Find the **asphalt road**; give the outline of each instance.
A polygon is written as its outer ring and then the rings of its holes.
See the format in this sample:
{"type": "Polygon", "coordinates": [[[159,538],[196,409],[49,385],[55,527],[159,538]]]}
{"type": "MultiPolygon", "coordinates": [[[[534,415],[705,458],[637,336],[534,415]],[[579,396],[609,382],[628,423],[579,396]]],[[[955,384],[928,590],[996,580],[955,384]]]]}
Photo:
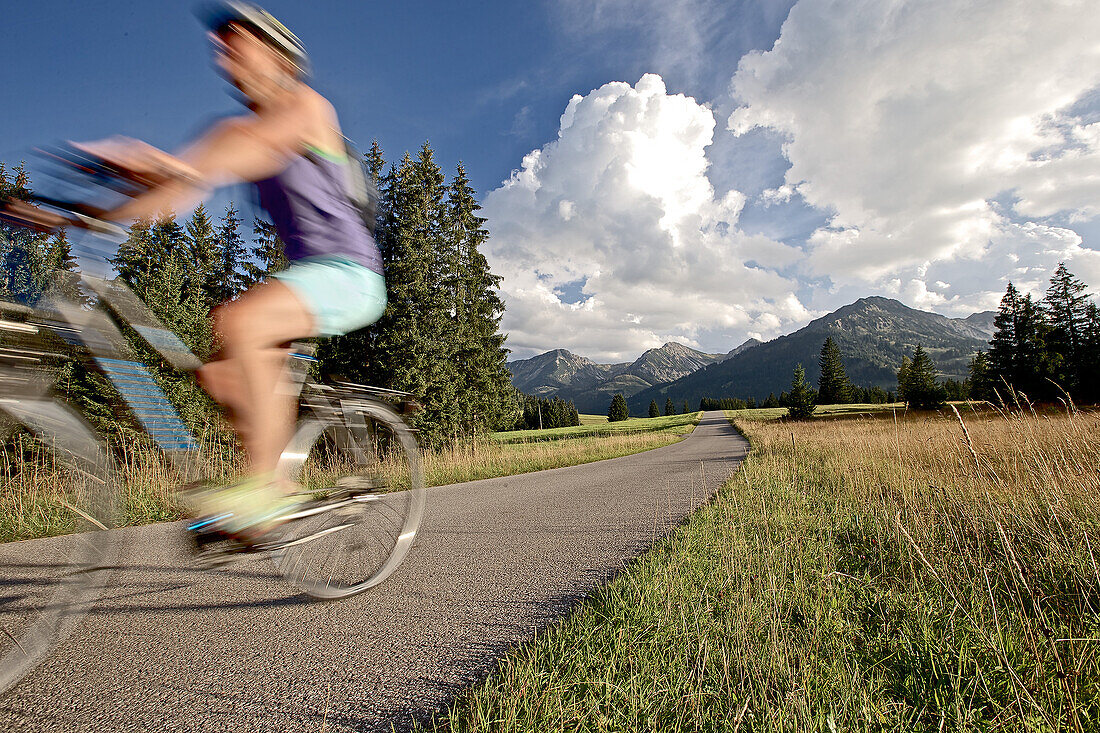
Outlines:
{"type": "Polygon", "coordinates": [[[358,597],[331,603],[313,602],[279,579],[268,561],[258,557],[215,572],[187,569],[176,523],[124,530],[122,566],[101,602],[46,662],[0,699],[0,729],[14,731],[368,731],[406,728],[412,716],[421,717],[446,705],[471,682],[484,676],[503,652],[563,614],[712,494],[747,455],[748,443],[731,428],[721,412],[708,412],[691,436],[677,444],[637,455],[567,468],[430,489],[422,532],[404,565],[382,585],[358,597]]]}

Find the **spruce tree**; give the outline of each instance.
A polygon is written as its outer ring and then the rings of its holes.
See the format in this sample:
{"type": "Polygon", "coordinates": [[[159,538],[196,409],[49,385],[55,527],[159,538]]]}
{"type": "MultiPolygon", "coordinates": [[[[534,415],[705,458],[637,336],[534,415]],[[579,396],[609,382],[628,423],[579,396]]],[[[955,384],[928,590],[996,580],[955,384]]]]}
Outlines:
{"type": "Polygon", "coordinates": [[[931,359],[920,344],[916,348],[911,362],[903,365],[903,370],[899,370],[899,390],[908,407],[914,409],[933,409],[942,405],[947,397],[945,388],[937,382],[937,371],[931,359]]]}
{"type": "Polygon", "coordinates": [[[1051,279],[1042,306],[1047,325],[1044,343],[1050,378],[1062,388],[1075,395],[1090,375],[1083,371],[1083,350],[1087,327],[1089,304],[1086,285],[1069,272],[1064,262],[1060,263],[1051,279]]]}
{"type": "Polygon", "coordinates": [[[621,393],[616,393],[613,397],[609,406],[608,413],[608,421],[613,422],[626,420],[629,416],[629,411],[627,403],[624,397],[621,393]]]}
{"type": "Polygon", "coordinates": [[[687,400],[685,399],[682,404],[681,413],[679,414],[687,414],[691,411],[687,400]]]}
{"type": "Polygon", "coordinates": [[[249,285],[265,281],[274,274],[289,267],[289,262],[286,257],[284,245],[277,233],[274,224],[256,217],[253,222],[253,245],[249,253],[250,257],[244,264],[246,279],[249,285]]]}
{"type": "Polygon", "coordinates": [[[993,401],[995,397],[993,375],[988,356],[984,351],[978,351],[968,364],[968,378],[967,380],[970,399],[993,401]]]}
{"type": "Polygon", "coordinates": [[[819,364],[821,372],[818,391],[818,404],[848,404],[851,400],[851,385],[845,372],[839,348],[830,336],[826,338],[820,353],[819,364]]]}
{"type": "Polygon", "coordinates": [[[1079,367],[1082,374],[1087,375],[1079,387],[1079,394],[1074,398],[1084,403],[1095,404],[1100,401],[1100,309],[1095,302],[1089,302],[1086,307],[1086,316],[1082,350],[1079,367]]]}
{"type": "Polygon", "coordinates": [[[897,391],[898,399],[905,401],[906,397],[906,390],[910,382],[911,361],[908,356],[903,355],[901,363],[897,372],[897,391]]]}
{"type": "Polygon", "coordinates": [[[204,205],[200,203],[193,212],[185,227],[193,263],[193,275],[201,290],[202,298],[208,310],[218,304],[217,280],[220,268],[220,258],[217,235],[211,218],[204,205]]]}
{"type": "Polygon", "coordinates": [[[816,396],[813,389],[805,380],[805,370],[800,362],[794,369],[791,390],[787,399],[788,417],[794,419],[805,419],[810,417],[816,409],[816,396]]]}
{"type": "Polygon", "coordinates": [[[511,398],[510,375],[506,365],[508,351],[504,346],[506,336],[500,332],[500,321],[505,308],[498,294],[500,278],[491,272],[487,260],[480,250],[488,237],[483,218],[477,215],[480,208],[463,166],[459,164],[449,187],[445,227],[447,238],[446,245],[452,259],[452,281],[454,357],[456,368],[466,376],[458,382],[459,392],[457,398],[465,432],[496,428],[515,408],[511,398]]]}
{"type": "Polygon", "coordinates": [[[676,411],[675,406],[671,398],[672,397],[667,397],[665,405],[665,415],[675,415],[676,411]]]}
{"type": "Polygon", "coordinates": [[[233,299],[248,287],[249,281],[243,271],[246,254],[246,246],[240,232],[241,221],[239,217],[239,213],[234,204],[230,203],[226,208],[222,221],[217,230],[217,264],[214,282],[215,300],[220,303],[233,299]]]}
{"type": "Polygon", "coordinates": [[[648,417],[652,418],[659,417],[660,413],[659,407],[655,399],[651,401],[648,413],[648,417]]]}

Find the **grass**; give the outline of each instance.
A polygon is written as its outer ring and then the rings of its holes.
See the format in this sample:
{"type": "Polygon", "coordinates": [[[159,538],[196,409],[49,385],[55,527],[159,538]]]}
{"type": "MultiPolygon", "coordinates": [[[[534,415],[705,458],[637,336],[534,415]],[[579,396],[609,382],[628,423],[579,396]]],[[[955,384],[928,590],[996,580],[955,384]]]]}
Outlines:
{"type": "Polygon", "coordinates": [[[713,502],[588,599],[577,612],[504,658],[498,670],[429,726],[442,731],[715,731],[860,730],[1089,731],[1100,725],[1100,414],[965,411],[965,425],[950,411],[873,419],[817,420],[795,423],[735,418],[753,444],[753,453],[713,502]]]}
{"type": "Polygon", "coordinates": [[[630,433],[665,432],[682,435],[690,432],[701,418],[701,411],[686,414],[651,418],[629,418],[625,420],[613,422],[604,421],[585,423],[582,419],[582,424],[577,426],[539,430],[525,430],[500,432],[492,434],[492,440],[499,443],[519,443],[577,438],[583,437],[619,435],[630,433]]]}
{"type": "MultiPolygon", "coordinates": [[[[817,407],[813,415],[814,419],[833,417],[850,417],[860,415],[868,415],[895,410],[904,410],[904,403],[875,404],[871,403],[858,403],[854,404],[822,405],[817,407]]],[[[726,415],[736,420],[772,420],[787,416],[787,408],[779,407],[777,408],[757,408],[738,410],[725,410],[726,415]]]]}
{"type": "Polygon", "coordinates": [[[645,428],[600,431],[592,430],[561,434],[555,430],[569,431],[573,428],[521,432],[528,434],[522,439],[500,440],[500,432],[487,439],[465,441],[448,450],[431,452],[425,455],[425,475],[429,485],[440,485],[493,477],[507,476],[624,456],[676,443],[693,430],[702,413],[697,413],[645,428]]]}
{"type": "MultiPolygon", "coordinates": [[[[568,466],[628,455],[675,443],[694,428],[701,413],[668,418],[629,420],[603,427],[506,433],[463,440],[450,448],[422,452],[426,484],[433,486],[568,466]]],[[[6,444],[0,467],[0,542],[70,533],[79,528],[76,516],[65,504],[87,508],[87,492],[80,477],[51,459],[46,446],[22,433],[6,444]]],[[[172,490],[184,480],[151,447],[143,446],[131,437],[114,439],[121,492],[123,523],[132,525],[179,519],[184,511],[172,490]]],[[[227,482],[240,475],[243,467],[239,452],[232,449],[226,430],[214,430],[199,439],[201,475],[215,482],[227,482]]]]}
{"type": "Polygon", "coordinates": [[[582,425],[601,424],[605,424],[609,421],[606,415],[600,415],[580,414],[579,418],[582,425]]]}

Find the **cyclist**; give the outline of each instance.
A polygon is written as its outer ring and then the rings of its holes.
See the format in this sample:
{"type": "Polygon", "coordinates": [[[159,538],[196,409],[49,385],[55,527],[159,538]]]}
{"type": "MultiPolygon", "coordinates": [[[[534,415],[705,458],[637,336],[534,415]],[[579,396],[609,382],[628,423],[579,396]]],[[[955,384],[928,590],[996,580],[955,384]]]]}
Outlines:
{"type": "Polygon", "coordinates": [[[299,39],[268,13],[254,4],[232,0],[209,7],[202,14],[221,72],[237,90],[249,112],[215,124],[179,154],[171,155],[139,141],[117,138],[81,145],[82,149],[151,182],[146,190],[100,218],[122,222],[193,204],[215,187],[243,180],[256,184],[260,204],[271,218],[284,245],[290,267],[215,310],[214,324],[221,346],[219,357],[200,370],[201,384],[225,408],[247,452],[251,475],[231,487],[198,491],[192,498],[192,513],[218,519],[211,528],[252,544],[292,512],[296,502],[275,479],[277,461],[293,430],[296,402],[282,386],[290,341],[301,337],[341,335],[378,320],[387,302],[380,252],[348,194],[348,164],[344,139],[333,106],[308,84],[308,57],[299,39]]]}

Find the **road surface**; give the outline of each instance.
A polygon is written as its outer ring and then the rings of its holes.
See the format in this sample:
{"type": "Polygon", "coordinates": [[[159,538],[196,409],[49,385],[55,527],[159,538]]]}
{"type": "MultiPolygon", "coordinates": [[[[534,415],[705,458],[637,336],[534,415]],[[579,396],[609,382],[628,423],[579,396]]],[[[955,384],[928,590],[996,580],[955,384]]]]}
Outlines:
{"type": "Polygon", "coordinates": [[[268,560],[256,557],[216,572],[187,569],[178,522],[123,530],[123,564],[101,602],[52,656],[0,700],[0,730],[21,731],[363,731],[401,729],[443,707],[473,681],[483,678],[503,652],[559,617],[713,494],[746,455],[748,446],[719,412],[707,412],[697,429],[681,443],[631,456],[566,468],[429,489],[426,515],[416,544],[402,567],[382,585],[358,597],[331,603],[312,602],[276,576],[268,560]]]}

